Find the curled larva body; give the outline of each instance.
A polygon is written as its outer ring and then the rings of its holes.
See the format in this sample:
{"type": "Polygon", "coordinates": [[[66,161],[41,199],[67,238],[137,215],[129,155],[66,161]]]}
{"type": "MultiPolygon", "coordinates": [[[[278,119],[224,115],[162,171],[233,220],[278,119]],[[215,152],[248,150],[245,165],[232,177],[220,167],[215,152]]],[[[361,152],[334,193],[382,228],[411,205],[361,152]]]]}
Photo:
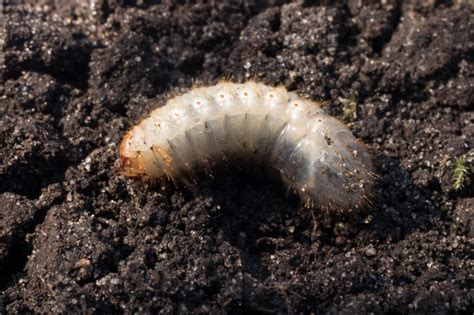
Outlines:
{"type": "Polygon", "coordinates": [[[214,86],[195,88],[184,94],[170,99],[165,105],[156,109],[145,119],[126,134],[120,146],[120,160],[123,173],[128,176],[142,176],[150,178],[165,178],[173,180],[192,175],[195,169],[207,168],[214,163],[236,156],[261,162],[280,173],[284,183],[297,192],[306,204],[329,209],[345,209],[361,207],[368,202],[373,181],[373,169],[370,157],[363,146],[343,123],[329,116],[314,102],[300,98],[295,93],[289,92],[283,87],[273,87],[251,81],[242,84],[221,82],[214,86]]]}

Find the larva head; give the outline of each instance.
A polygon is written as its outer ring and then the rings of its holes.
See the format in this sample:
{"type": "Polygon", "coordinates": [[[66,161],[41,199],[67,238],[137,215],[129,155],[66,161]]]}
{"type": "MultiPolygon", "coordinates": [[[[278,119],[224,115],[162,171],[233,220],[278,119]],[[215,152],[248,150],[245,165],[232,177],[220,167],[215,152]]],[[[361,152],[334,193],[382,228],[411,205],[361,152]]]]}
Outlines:
{"type": "Polygon", "coordinates": [[[145,169],[144,164],[137,149],[137,145],[135,141],[134,130],[130,130],[124,137],[119,147],[119,156],[120,166],[122,173],[126,176],[138,176],[143,173],[145,169]]]}
{"type": "Polygon", "coordinates": [[[144,120],[141,125],[136,126],[125,135],[119,147],[119,158],[121,170],[124,175],[133,177],[140,176],[152,179],[158,178],[164,176],[172,169],[173,159],[168,148],[160,144],[156,141],[161,134],[165,135],[168,127],[163,124],[158,125],[151,120],[144,120]]]}

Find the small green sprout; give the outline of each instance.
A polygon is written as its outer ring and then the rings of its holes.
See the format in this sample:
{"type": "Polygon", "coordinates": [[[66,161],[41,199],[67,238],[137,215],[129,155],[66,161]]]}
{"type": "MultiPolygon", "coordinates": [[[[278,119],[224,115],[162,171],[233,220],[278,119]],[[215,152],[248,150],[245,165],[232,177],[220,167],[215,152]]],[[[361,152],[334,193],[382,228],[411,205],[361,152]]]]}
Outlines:
{"type": "Polygon", "coordinates": [[[357,119],[357,114],[358,98],[356,94],[355,94],[350,97],[352,98],[345,98],[339,97],[338,99],[339,101],[342,105],[342,115],[345,120],[353,119],[357,119]]]}
{"type": "Polygon", "coordinates": [[[472,169],[470,165],[474,157],[474,149],[471,149],[470,151],[456,158],[454,163],[453,180],[454,181],[453,186],[455,190],[460,190],[467,184],[469,175],[471,173],[472,169]]]}

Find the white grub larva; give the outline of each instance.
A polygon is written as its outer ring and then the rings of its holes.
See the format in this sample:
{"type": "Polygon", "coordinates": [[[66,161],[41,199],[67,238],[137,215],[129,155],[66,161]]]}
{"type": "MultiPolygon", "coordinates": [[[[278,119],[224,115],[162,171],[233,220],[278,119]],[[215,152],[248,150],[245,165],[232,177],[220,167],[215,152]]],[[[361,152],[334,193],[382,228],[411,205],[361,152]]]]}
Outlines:
{"type": "Polygon", "coordinates": [[[285,185],[297,192],[305,204],[323,209],[344,210],[355,209],[365,206],[370,199],[370,192],[374,181],[373,168],[370,157],[364,147],[340,121],[325,114],[317,103],[301,98],[282,87],[273,87],[252,81],[243,84],[220,82],[213,86],[195,88],[182,95],[169,99],[165,105],[156,109],[145,119],[126,134],[120,146],[120,164],[125,175],[178,181],[193,177],[195,170],[206,169],[218,162],[228,161],[232,157],[259,162],[279,173],[285,185]]]}

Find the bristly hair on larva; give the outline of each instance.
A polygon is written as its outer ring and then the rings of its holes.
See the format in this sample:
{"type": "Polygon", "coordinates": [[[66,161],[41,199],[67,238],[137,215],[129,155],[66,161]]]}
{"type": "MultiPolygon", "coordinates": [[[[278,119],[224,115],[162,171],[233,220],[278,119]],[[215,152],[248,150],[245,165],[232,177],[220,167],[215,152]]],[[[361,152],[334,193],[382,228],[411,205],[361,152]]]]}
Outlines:
{"type": "Polygon", "coordinates": [[[296,93],[288,92],[283,86],[275,87],[252,81],[241,83],[222,81],[212,86],[194,88],[186,93],[169,99],[165,105],[152,111],[149,116],[126,133],[119,147],[120,163],[124,175],[177,182],[185,182],[197,172],[219,163],[226,163],[233,157],[260,163],[280,175],[283,182],[290,189],[296,192],[307,206],[341,211],[362,208],[370,202],[375,178],[371,158],[363,145],[342,122],[326,114],[316,102],[301,98],[296,93]]]}

